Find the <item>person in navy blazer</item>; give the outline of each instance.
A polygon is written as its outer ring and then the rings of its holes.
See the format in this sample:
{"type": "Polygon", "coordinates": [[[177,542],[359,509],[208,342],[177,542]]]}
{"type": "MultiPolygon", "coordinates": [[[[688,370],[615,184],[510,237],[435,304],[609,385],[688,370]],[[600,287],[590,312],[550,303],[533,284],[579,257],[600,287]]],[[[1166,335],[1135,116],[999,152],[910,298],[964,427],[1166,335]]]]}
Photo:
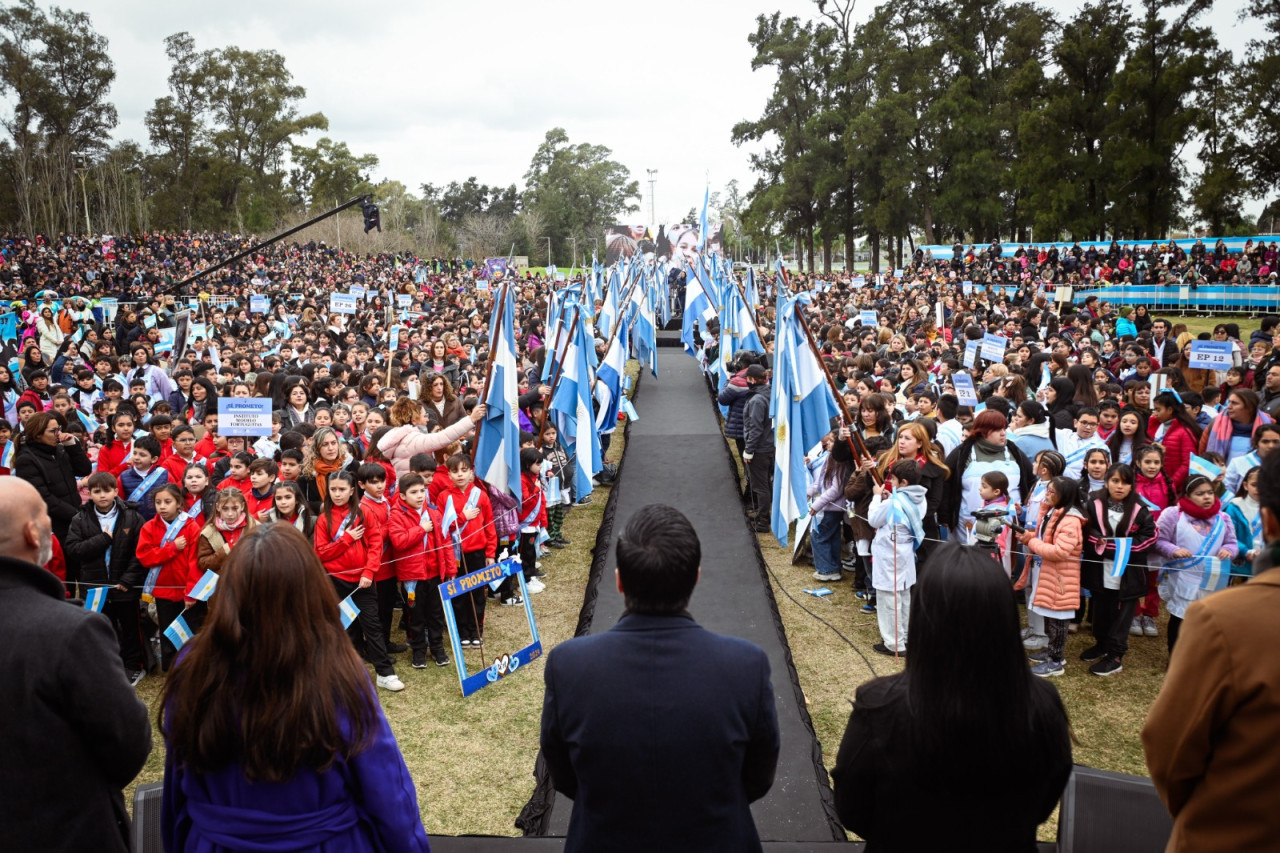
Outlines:
{"type": "Polygon", "coordinates": [[[667,505],[649,505],[636,512],[617,542],[617,589],[625,596],[626,612],[609,632],[569,640],[552,650],[547,659],[540,745],[556,790],[574,800],[565,851],[749,851],[762,849],[748,804],[766,795],[773,782],[779,751],[779,732],[768,658],[763,650],[746,640],[718,635],[699,626],[686,609],[700,574],[700,542],[686,516],[667,505]]]}

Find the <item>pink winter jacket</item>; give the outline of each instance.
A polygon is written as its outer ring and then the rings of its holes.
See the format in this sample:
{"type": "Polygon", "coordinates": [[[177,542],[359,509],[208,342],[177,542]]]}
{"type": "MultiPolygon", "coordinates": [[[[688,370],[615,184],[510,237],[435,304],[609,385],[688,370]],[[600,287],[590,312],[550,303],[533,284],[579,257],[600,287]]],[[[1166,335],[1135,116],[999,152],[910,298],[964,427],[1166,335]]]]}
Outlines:
{"type": "Polygon", "coordinates": [[[475,424],[469,416],[439,431],[431,433],[423,433],[414,425],[405,425],[391,429],[378,443],[378,450],[393,464],[397,477],[410,472],[409,465],[411,457],[419,453],[433,454],[467,435],[474,430],[475,424]]]}

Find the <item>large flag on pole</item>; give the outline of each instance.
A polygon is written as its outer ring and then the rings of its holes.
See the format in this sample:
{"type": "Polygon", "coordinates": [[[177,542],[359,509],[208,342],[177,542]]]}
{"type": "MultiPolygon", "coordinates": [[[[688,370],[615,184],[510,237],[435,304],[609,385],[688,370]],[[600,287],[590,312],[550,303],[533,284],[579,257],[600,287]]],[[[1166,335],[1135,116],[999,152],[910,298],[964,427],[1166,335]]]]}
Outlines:
{"type": "Polygon", "coordinates": [[[831,431],[830,421],[838,412],[822,367],[808,344],[797,314],[810,299],[808,292],[785,298],[780,291],[778,299],[777,326],[770,412],[774,419],[775,439],[775,461],[771,528],[780,544],[787,545],[789,525],[807,511],[807,470],[804,457],[831,431]]]}
{"type": "Polygon", "coordinates": [[[594,347],[585,324],[580,322],[569,342],[556,389],[548,411],[554,416],[560,440],[574,456],[574,490],[579,500],[593,491],[592,477],[602,469],[602,463],[599,439],[595,426],[591,394],[591,367],[588,350],[594,355],[594,347]]]}
{"type": "Polygon", "coordinates": [[[475,463],[476,475],[496,488],[512,493],[518,499],[522,499],[518,402],[519,365],[513,335],[515,310],[514,296],[510,285],[504,285],[500,300],[495,300],[495,310],[490,329],[493,365],[491,380],[485,390],[486,415],[478,427],[475,463]]]}
{"type": "Polygon", "coordinates": [[[717,317],[707,288],[705,275],[701,268],[701,264],[692,265],[685,263],[686,277],[685,302],[682,325],[681,339],[687,353],[693,357],[696,352],[693,336],[693,326],[695,321],[701,321],[702,332],[705,336],[707,322],[717,317]]]}
{"type": "Polygon", "coordinates": [[[699,222],[699,232],[697,246],[697,251],[700,255],[703,251],[707,240],[709,193],[709,183],[704,190],[704,199],[699,222]]]}
{"type": "Polygon", "coordinates": [[[597,370],[594,388],[594,396],[599,405],[596,417],[596,428],[600,434],[607,434],[616,430],[620,402],[623,392],[623,377],[627,359],[626,328],[619,328],[597,370]]]}
{"type": "Polygon", "coordinates": [[[634,322],[630,330],[631,342],[637,359],[648,366],[653,376],[657,378],[657,359],[655,301],[660,298],[656,279],[648,278],[635,288],[639,294],[638,307],[634,322]]]}

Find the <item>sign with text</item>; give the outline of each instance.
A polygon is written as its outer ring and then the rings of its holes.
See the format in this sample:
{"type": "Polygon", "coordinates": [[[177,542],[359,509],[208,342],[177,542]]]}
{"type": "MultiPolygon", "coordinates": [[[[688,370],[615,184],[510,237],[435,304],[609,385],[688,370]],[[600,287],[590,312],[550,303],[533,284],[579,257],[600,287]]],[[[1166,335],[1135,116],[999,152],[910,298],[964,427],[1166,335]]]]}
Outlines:
{"type": "Polygon", "coordinates": [[[863,326],[873,327],[877,325],[878,319],[877,311],[872,310],[861,310],[858,315],[863,326]]]}
{"type": "Polygon", "coordinates": [[[968,373],[956,373],[952,377],[957,399],[961,405],[976,406],[980,403],[974,386],[973,379],[968,373]]]}
{"type": "Polygon", "coordinates": [[[331,293],[330,298],[330,312],[334,313],[349,314],[353,315],[357,313],[357,296],[350,294],[331,293]]]}
{"type": "Polygon", "coordinates": [[[988,333],[984,337],[982,343],[982,357],[986,360],[999,363],[1003,361],[1005,349],[1009,340],[1002,336],[988,333]]]}
{"type": "Polygon", "coordinates": [[[449,637],[463,695],[470,696],[481,689],[506,677],[542,656],[542,647],[531,605],[532,597],[526,586],[520,559],[515,557],[443,582],[439,587],[449,637]],[[486,588],[509,577],[514,577],[518,580],[532,641],[529,645],[513,653],[494,655],[492,664],[477,673],[468,673],[451,600],[455,598],[477,592],[482,594],[486,588]]]}
{"type": "Polygon", "coordinates": [[[970,369],[974,367],[982,344],[980,340],[967,340],[965,347],[965,351],[963,363],[964,367],[970,369]]]}
{"type": "Polygon", "coordinates": [[[255,294],[250,295],[250,313],[266,314],[269,309],[269,303],[265,295],[255,294]]]}
{"type": "Polygon", "coordinates": [[[272,400],[268,398],[218,398],[218,434],[225,436],[240,436],[253,437],[270,436],[272,432],[272,400]]]}
{"type": "Polygon", "coordinates": [[[1189,362],[1189,367],[1216,370],[1226,370],[1232,367],[1233,357],[1233,344],[1229,341],[1192,341],[1189,362]]]}
{"type": "Polygon", "coordinates": [[[350,295],[358,299],[364,299],[367,295],[367,291],[365,287],[356,285],[349,286],[349,295],[350,295]]]}

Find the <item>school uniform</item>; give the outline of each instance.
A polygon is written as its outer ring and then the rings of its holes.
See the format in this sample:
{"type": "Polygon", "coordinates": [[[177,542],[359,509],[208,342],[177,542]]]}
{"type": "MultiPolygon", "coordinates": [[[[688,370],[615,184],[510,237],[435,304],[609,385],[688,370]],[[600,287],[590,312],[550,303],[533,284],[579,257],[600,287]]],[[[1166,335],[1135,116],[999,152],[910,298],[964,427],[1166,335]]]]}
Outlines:
{"type": "Polygon", "coordinates": [[[365,657],[374,667],[379,676],[393,675],[395,671],[386,649],[379,619],[376,586],[359,588],[361,578],[374,579],[381,565],[384,531],[362,508],[364,536],[357,540],[348,533],[349,526],[360,523],[349,520],[351,513],[349,504],[343,507],[334,507],[328,515],[322,512],[317,519],[313,535],[317,555],[329,574],[339,599],[350,597],[359,611],[358,620],[365,639],[365,657]]]}
{"type": "Polygon", "coordinates": [[[245,495],[248,507],[248,513],[253,517],[261,520],[261,514],[270,510],[274,507],[274,482],[262,495],[251,486],[249,492],[245,495]]]}
{"type": "Polygon", "coordinates": [[[439,591],[440,582],[456,576],[457,564],[450,539],[444,534],[441,512],[425,504],[419,512],[402,503],[391,510],[387,539],[389,545],[388,560],[394,567],[397,579],[408,591],[410,583],[414,585],[412,594],[407,592],[409,620],[408,638],[415,660],[428,651],[439,660],[444,656],[445,617],[439,591]],[[421,522],[425,516],[431,520],[432,531],[422,531],[421,522]]]}
{"type": "Polygon", "coordinates": [[[1082,585],[1090,590],[1093,603],[1093,632],[1096,644],[1105,655],[1120,660],[1128,649],[1128,636],[1139,601],[1147,592],[1146,556],[1154,548],[1156,541],[1155,522],[1149,509],[1136,499],[1130,508],[1110,502],[1103,492],[1093,492],[1085,508],[1087,519],[1084,532],[1087,542],[1082,553],[1082,585]],[[1121,565],[1117,560],[1115,537],[1131,539],[1131,551],[1126,564],[1121,565]]]}
{"type": "Polygon", "coordinates": [[[1226,550],[1233,559],[1238,556],[1238,546],[1233,525],[1229,517],[1221,511],[1207,518],[1198,518],[1185,511],[1182,498],[1177,507],[1171,507],[1161,514],[1157,524],[1158,540],[1155,547],[1165,561],[1166,570],[1159,584],[1159,591],[1170,616],[1168,631],[1168,649],[1172,654],[1187,607],[1214,592],[1212,581],[1205,577],[1206,557],[1215,557],[1219,551],[1226,550]],[[1192,562],[1184,569],[1180,560],[1172,555],[1179,549],[1186,549],[1193,555],[1192,562]]]}
{"type": "Polygon", "coordinates": [[[91,502],[71,521],[64,549],[80,564],[82,584],[108,587],[107,598],[102,612],[111,620],[119,645],[122,662],[127,670],[136,671],[146,668],[139,609],[139,599],[147,571],[136,554],[139,538],[144,521],[138,512],[118,497],[108,512],[103,514],[91,502]],[[116,589],[117,584],[126,587],[124,591],[116,589]]]}
{"type": "Polygon", "coordinates": [[[171,482],[178,484],[182,483],[187,468],[193,464],[198,465],[208,471],[209,467],[208,460],[195,452],[190,460],[175,453],[171,454],[161,459],[159,464],[168,472],[171,482]]]}
{"type": "MultiPolygon", "coordinates": [[[[148,571],[142,591],[153,596],[156,607],[158,626],[162,632],[184,612],[186,595],[200,578],[196,563],[197,540],[201,530],[195,521],[181,515],[170,525],[157,515],[143,525],[139,535],[137,558],[148,571]],[[179,537],[185,538],[186,546],[179,551],[173,543],[179,537]]],[[[177,650],[168,639],[162,635],[162,665],[167,671],[177,650]]]]}
{"type": "MultiPolygon", "coordinates": [[[[442,514],[442,527],[453,543],[456,557],[460,561],[459,574],[479,571],[494,561],[496,555],[497,539],[491,504],[483,489],[476,482],[468,487],[465,494],[450,481],[447,487],[440,492],[438,504],[442,514]],[[463,510],[469,503],[480,511],[475,518],[467,521],[463,510]]],[[[483,632],[486,595],[483,588],[452,599],[460,638],[478,645],[483,632]]]]}
{"type": "MultiPolygon", "coordinates": [[[[537,576],[536,562],[539,531],[546,528],[548,518],[546,500],[539,479],[526,471],[522,473],[522,501],[519,511],[520,526],[519,541],[519,552],[526,581],[537,576]]],[[[510,577],[510,582],[515,586],[515,579],[510,577]]]]}
{"type": "Polygon", "coordinates": [[[110,444],[104,444],[99,451],[95,471],[103,471],[118,477],[125,469],[131,465],[132,441],[124,443],[113,439],[110,444]]]}
{"type": "Polygon", "coordinates": [[[161,487],[169,483],[168,472],[157,463],[145,472],[141,472],[131,465],[118,475],[119,493],[128,504],[136,508],[145,522],[155,517],[154,495],[161,487]]]}
{"type": "Polygon", "coordinates": [[[377,591],[378,615],[382,627],[384,644],[390,649],[392,645],[390,637],[395,605],[399,597],[395,566],[388,558],[388,543],[385,535],[389,528],[391,511],[393,504],[384,492],[383,498],[376,500],[365,494],[361,500],[361,511],[384,531],[383,544],[379,565],[374,577],[374,586],[377,591]]]}

